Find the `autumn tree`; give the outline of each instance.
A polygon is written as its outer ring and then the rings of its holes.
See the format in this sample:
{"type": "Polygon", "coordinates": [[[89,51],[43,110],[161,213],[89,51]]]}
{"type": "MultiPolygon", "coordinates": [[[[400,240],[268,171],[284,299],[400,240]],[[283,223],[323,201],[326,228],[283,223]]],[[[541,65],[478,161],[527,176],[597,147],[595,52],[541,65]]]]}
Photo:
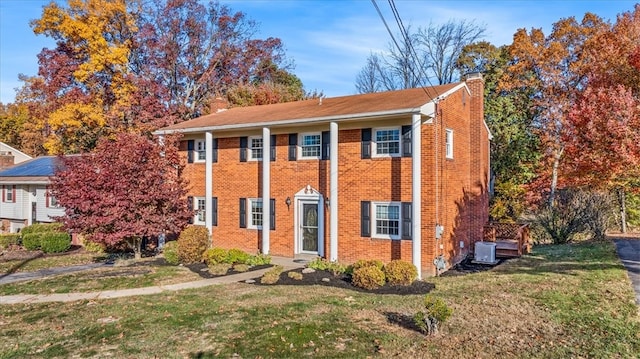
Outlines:
{"type": "Polygon", "coordinates": [[[431,23],[426,27],[418,27],[415,33],[410,27],[394,37],[395,41],[389,44],[387,53],[371,53],[366,64],[356,77],[356,90],[360,93],[364,93],[412,88],[428,85],[432,83],[439,84],[450,83],[460,78],[456,62],[464,46],[477,41],[484,36],[485,27],[465,20],[459,21],[452,20],[439,26],[431,23]]]}
{"type": "Polygon", "coordinates": [[[175,139],[166,137],[163,141],[153,140],[141,135],[121,133],[114,140],[102,138],[93,152],[77,156],[62,157],[62,167],[58,169],[52,179],[51,192],[65,210],[65,215],[60,219],[68,230],[85,235],[93,241],[110,245],[125,243],[135,252],[136,259],[141,257],[141,238],[167,233],[177,233],[185,227],[193,213],[187,208],[186,193],[186,183],[181,174],[183,167],[175,139]]]}
{"type": "Polygon", "coordinates": [[[3,142],[15,148],[21,147],[21,133],[25,124],[29,119],[28,109],[23,105],[9,103],[11,104],[4,105],[0,102],[0,142],[3,142]]]}

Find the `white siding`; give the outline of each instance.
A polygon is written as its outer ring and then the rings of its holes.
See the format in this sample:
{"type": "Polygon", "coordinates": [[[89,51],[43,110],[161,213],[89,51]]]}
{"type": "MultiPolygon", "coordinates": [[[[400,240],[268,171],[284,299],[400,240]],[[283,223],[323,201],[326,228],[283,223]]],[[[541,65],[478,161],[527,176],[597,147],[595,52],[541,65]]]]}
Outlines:
{"type": "MultiPolygon", "coordinates": [[[[16,185],[16,198],[15,202],[7,202],[1,201],[2,197],[0,195],[0,218],[13,219],[26,219],[24,211],[24,207],[23,198],[25,197],[23,191],[23,185],[16,185]]],[[[6,186],[10,188],[11,184],[6,186]]]]}
{"type": "Polygon", "coordinates": [[[39,185],[36,190],[37,214],[36,220],[39,222],[53,222],[52,217],[60,216],[64,215],[64,208],[60,207],[47,207],[46,185],[39,185]]]}

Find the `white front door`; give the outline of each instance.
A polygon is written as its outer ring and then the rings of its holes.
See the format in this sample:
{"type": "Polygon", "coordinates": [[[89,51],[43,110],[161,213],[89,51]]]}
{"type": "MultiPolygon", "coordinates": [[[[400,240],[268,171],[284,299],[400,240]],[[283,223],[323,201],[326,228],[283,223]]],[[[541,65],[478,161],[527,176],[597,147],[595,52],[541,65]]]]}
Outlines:
{"type": "Polygon", "coordinates": [[[302,253],[318,254],[320,241],[319,230],[319,201],[315,200],[300,200],[298,208],[299,211],[298,216],[298,247],[302,253]]]}

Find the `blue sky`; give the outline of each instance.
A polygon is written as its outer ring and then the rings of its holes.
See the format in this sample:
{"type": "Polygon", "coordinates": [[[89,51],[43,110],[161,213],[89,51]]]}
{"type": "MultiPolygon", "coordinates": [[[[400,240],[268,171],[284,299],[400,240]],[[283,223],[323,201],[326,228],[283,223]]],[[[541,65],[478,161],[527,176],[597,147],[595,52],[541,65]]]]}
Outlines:
{"type": "MultiPolygon", "coordinates": [[[[370,53],[387,49],[390,38],[370,0],[336,0],[332,1],[294,0],[231,0],[222,2],[259,23],[258,38],[278,37],[283,40],[288,57],[295,63],[294,73],[301,78],[307,90],[319,90],[329,97],[351,94],[355,93],[355,78],[370,53]]],[[[487,27],[486,40],[496,45],[510,44],[517,28],[541,28],[548,34],[552,24],[562,18],[573,16],[580,20],[586,12],[592,12],[613,22],[619,13],[632,10],[636,0],[612,0],[606,1],[584,0],[544,1],[490,1],[458,0],[442,1],[396,0],[396,5],[405,25],[415,27],[441,23],[451,20],[472,20],[487,27]]],[[[49,4],[49,0],[0,0],[0,103],[14,102],[15,93],[14,89],[21,86],[17,74],[36,75],[38,70],[37,55],[44,47],[55,47],[51,39],[33,34],[28,21],[41,17],[43,5],[49,4]]],[[[378,4],[390,25],[395,24],[387,0],[377,0],[378,4]]]]}

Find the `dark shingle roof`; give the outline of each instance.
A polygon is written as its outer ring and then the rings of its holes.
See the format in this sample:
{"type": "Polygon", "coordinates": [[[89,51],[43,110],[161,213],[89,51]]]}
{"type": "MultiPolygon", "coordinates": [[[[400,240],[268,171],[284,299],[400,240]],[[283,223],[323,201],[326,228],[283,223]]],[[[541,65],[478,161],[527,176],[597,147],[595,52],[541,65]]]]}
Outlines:
{"type": "Polygon", "coordinates": [[[0,177],[48,177],[54,174],[56,167],[60,165],[60,159],[55,156],[44,156],[26,161],[9,168],[0,171],[0,177]]]}

